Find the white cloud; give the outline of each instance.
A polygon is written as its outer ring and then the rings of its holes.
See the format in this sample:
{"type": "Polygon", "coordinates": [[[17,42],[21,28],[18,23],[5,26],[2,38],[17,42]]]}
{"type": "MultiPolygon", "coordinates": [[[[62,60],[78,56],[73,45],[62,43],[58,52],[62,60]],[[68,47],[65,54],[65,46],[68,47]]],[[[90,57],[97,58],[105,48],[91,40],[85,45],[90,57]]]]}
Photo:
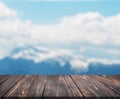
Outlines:
{"type": "Polygon", "coordinates": [[[7,6],[6,8],[6,5],[1,2],[0,3],[0,19],[11,18],[18,16],[17,15],[15,11],[11,9],[10,10],[7,6]]]}
{"type": "Polygon", "coordinates": [[[73,69],[77,69],[82,71],[86,71],[88,68],[88,64],[92,62],[99,62],[108,64],[119,63],[120,63],[120,50],[119,52],[120,46],[120,28],[119,30],[120,24],[120,14],[112,16],[106,17],[96,12],[82,13],[72,16],[67,16],[62,18],[58,20],[58,23],[49,25],[45,25],[33,24],[30,20],[22,21],[19,17],[16,11],[8,7],[0,1],[0,58],[3,58],[7,56],[10,56],[14,58],[18,58],[20,57],[34,60],[35,62],[39,62],[50,59],[55,59],[61,63],[63,65],[64,65],[66,60],[69,60],[71,64],[73,69]],[[29,48],[25,49],[26,50],[21,49],[21,51],[16,54],[11,55],[11,51],[12,52],[17,48],[21,48],[27,46],[25,45],[29,45],[32,46],[38,50],[44,51],[42,53],[29,48]]]}
{"type": "Polygon", "coordinates": [[[73,69],[74,69],[78,72],[83,72],[84,70],[84,72],[88,70],[88,66],[89,64],[85,61],[83,61],[78,59],[74,59],[70,61],[72,68],[73,69]]]}
{"type": "Polygon", "coordinates": [[[113,55],[120,55],[120,50],[118,49],[108,49],[110,50],[106,50],[106,53],[113,55]]]}

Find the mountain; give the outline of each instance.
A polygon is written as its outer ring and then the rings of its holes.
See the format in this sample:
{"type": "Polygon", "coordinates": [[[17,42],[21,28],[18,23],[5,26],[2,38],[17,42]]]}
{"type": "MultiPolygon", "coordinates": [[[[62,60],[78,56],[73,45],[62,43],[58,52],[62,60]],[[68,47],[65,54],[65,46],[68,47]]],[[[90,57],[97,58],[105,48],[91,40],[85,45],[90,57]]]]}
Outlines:
{"type": "Polygon", "coordinates": [[[87,72],[81,72],[83,73],[77,72],[71,69],[71,64],[70,66],[69,62],[66,62],[65,66],[61,66],[59,62],[55,61],[51,62],[53,63],[45,62],[35,63],[31,60],[19,59],[6,58],[1,60],[0,61],[0,74],[14,74],[12,75],[19,74],[39,74],[44,75],[42,74],[47,75],[55,75],[62,74],[60,75],[71,74],[120,74],[120,64],[113,65],[109,66],[104,66],[103,64],[99,64],[96,66],[95,66],[91,64],[90,65],[87,72]]]}
{"type": "Polygon", "coordinates": [[[60,63],[54,61],[53,63],[43,62],[38,63],[34,63],[32,60],[18,59],[4,58],[6,59],[0,60],[0,74],[47,74],[45,75],[49,74],[53,75],[51,74],[74,74],[76,73],[69,68],[71,68],[69,63],[65,63],[67,64],[63,67],[61,67],[60,63]]]}
{"type": "Polygon", "coordinates": [[[97,74],[111,74],[116,75],[120,74],[120,64],[117,64],[105,65],[101,63],[96,63],[94,66],[94,63],[90,63],[88,67],[88,71],[80,71],[73,69],[71,64],[70,61],[72,58],[72,57],[65,55],[56,55],[55,57],[53,53],[51,58],[51,54],[48,50],[43,48],[39,49],[35,48],[31,46],[26,46],[24,47],[16,48],[12,53],[11,55],[2,59],[0,59],[0,74],[9,74],[13,75],[18,74],[32,74],[51,75],[55,75],[62,74],[60,75],[71,74],[90,74],[88,75],[97,74]],[[47,58],[43,56],[45,56],[46,54],[47,58]]]}
{"type": "Polygon", "coordinates": [[[100,74],[111,75],[120,75],[120,64],[116,64],[106,65],[99,63],[98,62],[96,66],[92,65],[94,64],[89,64],[89,66],[87,67],[89,67],[87,72],[83,73],[84,74],[91,75],[95,74],[102,75],[100,74]]]}

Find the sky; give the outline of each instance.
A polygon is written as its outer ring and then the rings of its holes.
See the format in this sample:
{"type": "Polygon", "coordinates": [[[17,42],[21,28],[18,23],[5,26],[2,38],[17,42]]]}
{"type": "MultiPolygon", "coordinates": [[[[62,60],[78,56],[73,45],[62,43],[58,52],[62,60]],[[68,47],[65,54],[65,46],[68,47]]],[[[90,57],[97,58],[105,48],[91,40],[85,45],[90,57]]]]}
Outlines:
{"type": "Polygon", "coordinates": [[[104,15],[105,16],[112,16],[119,13],[120,9],[120,7],[119,0],[54,0],[56,1],[48,0],[49,1],[41,0],[8,0],[3,0],[8,7],[15,9],[18,13],[21,18],[21,19],[25,20],[29,19],[32,20],[33,23],[40,24],[49,24],[57,22],[57,20],[61,18],[61,17],[68,16],[73,16],[79,13],[96,12],[98,12],[104,15]]]}
{"type": "Polygon", "coordinates": [[[119,30],[120,24],[120,1],[118,0],[74,0],[76,1],[70,0],[58,0],[60,1],[54,0],[1,0],[0,3],[0,60],[5,59],[3,58],[9,57],[13,59],[20,59],[20,58],[34,61],[35,64],[45,61],[50,62],[48,61],[54,60],[60,63],[61,67],[65,66],[66,62],[70,62],[71,69],[75,70],[78,72],[84,72],[88,71],[90,64],[93,63],[95,67],[99,63],[103,64],[106,66],[117,66],[114,64],[120,64],[120,28],[119,30]]]}

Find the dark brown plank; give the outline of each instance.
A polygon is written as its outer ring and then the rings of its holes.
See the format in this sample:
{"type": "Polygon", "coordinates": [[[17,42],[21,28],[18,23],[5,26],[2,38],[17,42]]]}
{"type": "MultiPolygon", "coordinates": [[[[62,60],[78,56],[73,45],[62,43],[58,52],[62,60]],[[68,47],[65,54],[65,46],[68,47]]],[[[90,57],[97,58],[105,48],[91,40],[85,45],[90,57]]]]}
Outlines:
{"type": "MultiPolygon", "coordinates": [[[[119,96],[119,95],[115,93],[115,92],[111,90],[106,86],[102,84],[97,80],[95,79],[91,76],[85,76],[89,81],[93,83],[93,86],[95,86],[99,89],[95,90],[93,90],[97,93],[98,93],[99,96],[112,97],[110,96],[114,97],[119,96]]],[[[109,83],[108,82],[108,84],[109,84],[109,83]]],[[[96,88],[95,87],[95,89],[96,89],[96,88]]]]}
{"type": "Polygon", "coordinates": [[[11,76],[10,78],[5,81],[5,82],[0,85],[0,98],[2,96],[14,86],[22,77],[23,76],[11,76]]]}
{"type": "Polygon", "coordinates": [[[58,95],[57,90],[58,77],[59,78],[58,76],[47,76],[46,78],[46,82],[44,90],[44,97],[54,97],[58,95]]]}
{"type": "Polygon", "coordinates": [[[95,76],[91,77],[94,78],[100,82],[105,86],[109,88],[120,95],[120,82],[116,80],[111,80],[108,76],[108,79],[106,75],[106,77],[102,76],[95,76]]]}
{"type": "Polygon", "coordinates": [[[72,97],[72,92],[71,94],[68,86],[65,80],[64,76],[59,76],[58,80],[57,91],[58,95],[56,96],[63,97],[72,97]]]}
{"type": "Polygon", "coordinates": [[[30,85],[31,80],[33,80],[33,76],[31,79],[31,76],[24,76],[20,81],[7,92],[4,96],[5,97],[17,97],[26,96],[26,94],[28,90],[27,89],[30,85]]]}
{"type": "Polygon", "coordinates": [[[73,82],[71,78],[72,77],[66,76],[47,76],[46,81],[46,83],[44,93],[44,97],[56,97],[54,96],[59,97],[82,97],[82,95],[76,86],[73,82]]]}
{"type": "Polygon", "coordinates": [[[82,93],[80,91],[75,84],[71,78],[71,76],[64,76],[65,80],[71,95],[73,96],[71,97],[83,97],[82,93]]]}
{"type": "Polygon", "coordinates": [[[38,97],[44,98],[45,97],[64,97],[75,98],[79,97],[80,98],[82,97],[87,98],[92,97],[96,98],[103,97],[120,97],[120,85],[119,76],[115,77],[117,76],[85,76],[87,75],[79,76],[80,75],[64,76],[37,76],[39,75],[33,76],[27,75],[25,76],[0,76],[0,82],[2,82],[0,85],[0,97],[38,97]]]}
{"type": "Polygon", "coordinates": [[[0,80],[4,78],[8,77],[8,75],[0,75],[0,80]]]}
{"type": "Polygon", "coordinates": [[[79,90],[74,83],[71,78],[72,77],[66,76],[48,76],[46,79],[46,83],[44,93],[44,97],[56,97],[54,96],[59,97],[82,97],[82,95],[79,90]]]}
{"type": "Polygon", "coordinates": [[[4,95],[4,97],[42,97],[42,96],[44,89],[44,85],[45,81],[44,80],[45,76],[25,76],[12,88],[11,89],[9,92],[4,95]]]}
{"type": "Polygon", "coordinates": [[[29,87],[28,90],[27,96],[30,97],[34,97],[32,96],[37,97],[42,97],[44,92],[45,82],[46,84],[46,76],[34,76],[34,80],[31,82],[29,87]]]}
{"type": "Polygon", "coordinates": [[[6,75],[0,75],[0,82],[4,79],[11,76],[6,75]]]}
{"type": "Polygon", "coordinates": [[[85,97],[112,97],[110,96],[115,97],[119,95],[115,93],[112,91],[108,89],[110,88],[108,88],[99,82],[91,79],[89,76],[72,76],[72,78],[75,82],[76,84],[82,92],[85,97]]]}
{"type": "Polygon", "coordinates": [[[10,76],[0,76],[0,85],[10,78],[10,76]]]}
{"type": "Polygon", "coordinates": [[[120,75],[106,75],[103,77],[106,77],[110,79],[111,77],[111,79],[115,79],[119,81],[120,81],[120,75]]]}
{"type": "Polygon", "coordinates": [[[120,82],[120,76],[116,75],[111,75],[113,76],[108,75],[104,75],[103,77],[116,82],[120,82]]]}
{"type": "Polygon", "coordinates": [[[80,77],[82,76],[71,76],[74,82],[79,89],[80,91],[81,89],[81,91],[84,96],[85,98],[85,96],[88,97],[95,97],[97,95],[94,93],[93,92],[89,86],[88,87],[88,82],[84,80],[83,81],[80,77]]]}

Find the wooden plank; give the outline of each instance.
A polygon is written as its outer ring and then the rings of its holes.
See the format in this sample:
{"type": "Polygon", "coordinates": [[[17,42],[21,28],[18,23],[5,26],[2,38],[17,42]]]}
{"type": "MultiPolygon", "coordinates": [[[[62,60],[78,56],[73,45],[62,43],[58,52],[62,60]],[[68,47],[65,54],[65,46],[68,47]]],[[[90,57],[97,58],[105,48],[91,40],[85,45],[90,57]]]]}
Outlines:
{"type": "Polygon", "coordinates": [[[57,96],[57,88],[58,78],[60,77],[56,76],[47,76],[46,78],[46,82],[44,90],[44,97],[53,97],[57,96]]]}
{"type": "Polygon", "coordinates": [[[104,77],[115,79],[119,81],[120,81],[120,75],[105,75],[104,77]]]}
{"type": "Polygon", "coordinates": [[[5,75],[0,75],[0,81],[8,77],[9,77],[11,76],[5,75]]]}
{"type": "Polygon", "coordinates": [[[94,76],[91,78],[94,78],[100,82],[105,86],[109,88],[120,95],[120,82],[116,81],[114,81],[106,77],[102,76],[94,76]]]}
{"type": "Polygon", "coordinates": [[[28,76],[24,76],[15,86],[12,86],[14,87],[10,89],[4,96],[5,97],[18,97],[27,96],[25,95],[29,92],[26,92],[29,90],[27,90],[30,85],[31,80],[33,80],[33,76],[31,79],[31,77],[27,75],[28,76]]]}
{"type": "MultiPolygon", "coordinates": [[[[44,92],[44,89],[46,81],[46,76],[34,76],[34,79],[30,84],[29,88],[27,89],[29,92],[27,94],[28,97],[34,97],[32,96],[37,97],[42,97],[44,92]]],[[[32,77],[33,77],[33,76],[32,75],[32,77]]]]}
{"type": "Polygon", "coordinates": [[[70,91],[65,80],[64,76],[59,76],[58,80],[57,91],[58,95],[56,96],[63,97],[71,97],[72,95],[70,92],[70,91]]]}
{"type": "Polygon", "coordinates": [[[69,76],[48,76],[46,79],[46,83],[45,88],[44,97],[56,97],[54,96],[59,97],[57,96],[62,97],[82,97],[82,95],[78,89],[75,85],[72,80],[69,76]]]}
{"type": "Polygon", "coordinates": [[[0,75],[0,80],[4,78],[8,77],[8,75],[0,75]]]}
{"type": "Polygon", "coordinates": [[[115,97],[120,97],[120,84],[119,77],[113,76],[108,76],[110,77],[104,76],[90,76],[82,75],[84,76],[77,75],[67,76],[41,76],[37,75],[33,76],[28,75],[24,76],[0,76],[0,82],[2,82],[0,85],[0,98],[14,97],[18,97],[22,98],[27,97],[44,98],[49,97],[58,97],[74,98],[89,98],[89,97],[93,98],[97,98],[108,97],[106,98],[115,97]]]}
{"type": "Polygon", "coordinates": [[[57,92],[58,92],[58,95],[59,97],[66,97],[66,98],[76,98],[75,94],[77,94],[78,93],[78,95],[77,96],[80,96],[79,98],[83,95],[80,92],[78,92],[79,91],[78,89],[77,86],[75,87],[75,84],[74,85],[71,85],[71,82],[73,84],[73,82],[71,81],[71,78],[67,77],[67,76],[65,77],[65,76],[59,76],[59,79],[58,79],[57,92]],[[73,92],[75,88],[76,90],[75,92],[73,92]],[[72,89],[74,87],[74,89],[72,89]],[[70,87],[72,87],[70,88],[70,87]],[[68,80],[68,81],[67,80],[68,80]],[[71,86],[70,85],[71,85],[71,86]]]}
{"type": "MultiPolygon", "coordinates": [[[[110,97],[114,97],[119,96],[119,95],[115,93],[115,92],[111,90],[106,86],[102,84],[97,80],[93,78],[91,77],[93,76],[84,76],[86,77],[88,81],[92,82],[93,85],[95,89],[93,89],[99,96],[100,97],[101,96],[110,97]],[[95,88],[95,87],[96,87],[97,88],[95,88]]],[[[108,84],[109,84],[109,83],[108,82],[108,84]]]]}
{"type": "Polygon", "coordinates": [[[118,75],[111,75],[113,76],[108,75],[104,75],[103,77],[113,81],[116,82],[118,82],[119,84],[120,80],[120,76],[118,75]]]}
{"type": "Polygon", "coordinates": [[[0,76],[0,85],[10,78],[10,76],[0,76]]]}
{"type": "Polygon", "coordinates": [[[4,97],[42,97],[42,96],[44,89],[44,85],[45,81],[44,80],[45,76],[26,76],[22,78],[9,92],[4,95],[4,97]]]}
{"type": "Polygon", "coordinates": [[[119,95],[110,90],[106,87],[102,85],[102,84],[98,82],[93,80],[87,76],[72,76],[72,78],[75,82],[76,84],[79,88],[85,97],[110,97],[108,96],[112,97],[110,96],[115,97],[119,95]]]}
{"type": "Polygon", "coordinates": [[[76,86],[73,82],[71,78],[68,76],[48,76],[46,79],[46,83],[44,93],[44,97],[82,97],[82,95],[76,86]]]}
{"type": "Polygon", "coordinates": [[[14,86],[22,77],[23,76],[11,76],[10,78],[5,81],[5,82],[0,85],[0,98],[2,96],[14,86]]]}
{"type": "Polygon", "coordinates": [[[96,97],[96,95],[91,89],[88,85],[89,83],[85,80],[83,79],[82,81],[81,76],[79,76],[73,75],[75,76],[71,76],[74,81],[76,85],[79,89],[79,91],[80,89],[84,97],[96,97]]]}
{"type": "Polygon", "coordinates": [[[75,84],[71,78],[71,76],[64,76],[65,80],[71,95],[73,96],[71,97],[77,97],[75,98],[79,97],[79,98],[84,96],[82,94],[75,84]]]}

